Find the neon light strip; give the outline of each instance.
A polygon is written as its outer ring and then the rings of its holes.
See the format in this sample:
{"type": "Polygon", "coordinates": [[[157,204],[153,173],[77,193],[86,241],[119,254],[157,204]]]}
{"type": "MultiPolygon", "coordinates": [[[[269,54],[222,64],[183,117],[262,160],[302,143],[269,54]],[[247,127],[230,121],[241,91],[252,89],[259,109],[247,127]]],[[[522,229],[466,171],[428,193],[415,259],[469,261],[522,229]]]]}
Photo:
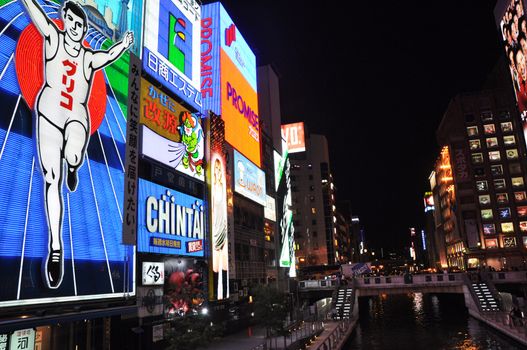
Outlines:
{"type": "Polygon", "coordinates": [[[120,208],[118,202],[112,178],[109,170],[108,163],[105,153],[103,144],[100,135],[99,131],[97,131],[97,135],[101,146],[103,157],[104,158],[107,171],[114,196],[117,208],[119,212],[119,216],[121,217],[121,222],[123,222],[123,216],[120,208]]]}
{"type": "Polygon", "coordinates": [[[120,162],[123,172],[125,171],[123,163],[117,146],[115,140],[113,133],[111,130],[110,126],[106,117],[103,119],[105,120],[111,135],[112,139],[113,142],[118,156],[118,158],[120,162]]]}
{"type": "Polygon", "coordinates": [[[22,246],[22,250],[20,259],[20,263],[19,278],[17,292],[17,300],[21,299],[20,298],[21,284],[23,267],[23,263],[25,251],[26,236],[27,230],[28,219],[29,213],[29,209],[31,200],[31,196],[33,177],[35,161],[35,159],[33,156],[32,164],[31,175],[29,187],[27,204],[26,211],[23,240],[22,246]]]}
{"type": "Polygon", "coordinates": [[[13,111],[10,123],[4,140],[2,147],[0,151],[0,160],[2,159],[3,153],[5,148],[12,124],[14,120],[15,115],[18,108],[19,103],[21,98],[21,95],[19,94],[16,105],[13,111]]]}
{"type": "Polygon", "coordinates": [[[72,232],[71,217],[70,212],[71,214],[70,207],[70,198],[69,193],[67,193],[67,197],[68,215],[68,219],[70,238],[71,255],[72,265],[72,269],[73,277],[74,291],[76,297],[77,295],[76,275],[75,273],[74,252],[72,240],[72,232]]]}
{"type": "Polygon", "coordinates": [[[3,29],[0,33],[0,36],[2,36],[9,26],[17,19],[25,13],[22,12],[20,13],[13,18],[3,29]]]}
{"type": "Polygon", "coordinates": [[[13,52],[10,57],[6,65],[0,74],[0,80],[2,80],[3,76],[4,76],[6,71],[10,64],[14,56],[14,52],[13,52]]]}
{"type": "MultiPolygon", "coordinates": [[[[127,296],[127,293],[109,293],[105,294],[85,295],[62,297],[55,297],[35,299],[27,299],[8,301],[4,302],[0,302],[0,307],[18,306],[27,305],[33,305],[49,303],[66,302],[74,302],[88,300],[104,299],[113,298],[123,298],[127,296]]],[[[135,291],[130,294],[135,295],[135,291]]]]}
{"type": "Polygon", "coordinates": [[[113,282],[111,275],[111,271],[110,269],[109,262],[106,245],[104,235],[103,229],[100,216],[100,211],[99,211],[97,199],[94,186],[93,180],[90,163],[88,155],[86,153],[86,161],[87,161],[90,178],[95,204],[100,230],[103,245],[105,254],[106,262],[108,270],[112,292],[113,293],[114,293],[114,289],[113,282]]]}
{"type": "MultiPolygon", "coordinates": [[[[108,96],[107,95],[108,102],[110,106],[112,112],[116,121],[117,125],[121,135],[123,138],[123,140],[127,140],[126,139],[119,123],[117,119],[115,111],[108,96]]],[[[108,80],[108,84],[110,85],[110,83],[108,80]]],[[[118,102],[116,99],[116,103],[118,104],[118,102]]]]}

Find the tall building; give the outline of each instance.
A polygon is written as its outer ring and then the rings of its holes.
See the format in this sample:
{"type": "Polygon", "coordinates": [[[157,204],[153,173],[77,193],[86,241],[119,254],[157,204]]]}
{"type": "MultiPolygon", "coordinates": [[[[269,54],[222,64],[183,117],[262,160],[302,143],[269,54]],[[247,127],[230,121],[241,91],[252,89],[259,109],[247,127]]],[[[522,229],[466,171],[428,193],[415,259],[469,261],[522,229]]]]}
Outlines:
{"type": "Polygon", "coordinates": [[[519,267],[525,265],[527,238],[527,198],[525,184],[525,152],[524,139],[519,118],[514,101],[508,91],[496,90],[488,90],[472,93],[460,94],[451,101],[437,131],[437,137],[442,149],[435,168],[435,188],[433,188],[436,214],[436,229],[445,245],[443,253],[439,246],[441,265],[445,263],[441,255],[445,253],[448,266],[463,269],[481,266],[491,266],[497,269],[511,267],[519,267]]]}
{"type": "MultiPolygon", "coordinates": [[[[434,217],[435,210],[433,192],[426,192],[424,196],[424,201],[425,229],[424,227],[426,252],[429,267],[437,268],[441,266],[437,249],[437,240],[434,217]]],[[[435,177],[435,173],[431,173],[430,177],[435,177]]]]}
{"type": "Polygon", "coordinates": [[[327,139],[322,135],[311,134],[305,138],[305,152],[291,154],[291,184],[293,200],[295,235],[298,262],[300,267],[314,265],[330,265],[339,262],[338,243],[335,239],[337,235],[335,196],[335,186],[331,175],[327,139]]]}

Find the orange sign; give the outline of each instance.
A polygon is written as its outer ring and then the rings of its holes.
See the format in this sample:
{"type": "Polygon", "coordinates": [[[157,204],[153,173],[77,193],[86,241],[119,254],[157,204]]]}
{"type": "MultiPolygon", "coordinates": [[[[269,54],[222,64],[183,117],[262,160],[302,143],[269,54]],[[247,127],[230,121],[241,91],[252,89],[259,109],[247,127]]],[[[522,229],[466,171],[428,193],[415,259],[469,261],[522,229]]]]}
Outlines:
{"type": "Polygon", "coordinates": [[[221,49],[220,58],[221,62],[222,90],[221,102],[222,108],[222,118],[225,122],[225,140],[260,168],[261,163],[260,146],[260,123],[258,115],[258,102],[257,93],[246,80],[236,66],[225,52],[221,49]]]}
{"type": "Polygon", "coordinates": [[[282,137],[286,140],[289,152],[290,153],[294,153],[305,152],[304,122],[299,122],[297,123],[287,124],[281,126],[282,132],[282,137]]]}

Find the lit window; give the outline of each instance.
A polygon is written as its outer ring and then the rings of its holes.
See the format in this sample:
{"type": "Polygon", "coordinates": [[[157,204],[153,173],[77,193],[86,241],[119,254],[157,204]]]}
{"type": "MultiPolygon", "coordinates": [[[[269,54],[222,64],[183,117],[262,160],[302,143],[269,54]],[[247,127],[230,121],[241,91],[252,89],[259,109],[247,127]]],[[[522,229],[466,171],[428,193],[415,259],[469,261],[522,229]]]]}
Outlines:
{"type": "Polygon", "coordinates": [[[503,133],[509,133],[513,131],[513,127],[511,122],[502,122],[501,124],[501,128],[503,133]]]}
{"type": "Polygon", "coordinates": [[[487,134],[494,134],[495,132],[495,128],[494,124],[488,124],[484,125],[484,133],[487,134]]]}
{"type": "Polygon", "coordinates": [[[509,149],[505,151],[507,152],[506,153],[507,159],[511,160],[519,158],[518,157],[518,153],[517,149],[509,149]]]}
{"type": "Polygon", "coordinates": [[[467,127],[467,133],[469,137],[477,136],[479,134],[477,126],[470,126],[472,127],[467,127]]]}
{"type": "Polygon", "coordinates": [[[512,184],[513,188],[523,187],[524,185],[524,181],[522,177],[515,177],[511,179],[512,184]]]}
{"type": "Polygon", "coordinates": [[[470,150],[477,150],[481,149],[481,145],[480,140],[469,140],[469,146],[470,150]]]}
{"type": "Polygon", "coordinates": [[[316,208],[312,207],[311,210],[312,214],[316,214],[316,208]]]}
{"type": "Polygon", "coordinates": [[[500,161],[501,159],[500,152],[498,151],[491,151],[488,153],[490,161],[500,161]]]}
{"type": "Polygon", "coordinates": [[[492,220],[493,218],[493,214],[492,209],[484,209],[482,210],[481,211],[481,215],[482,219],[487,220],[492,220]]]}
{"type": "Polygon", "coordinates": [[[491,137],[493,138],[487,138],[486,141],[487,148],[494,148],[498,146],[498,141],[496,137],[491,137]]]}
{"type": "Polygon", "coordinates": [[[503,139],[504,144],[507,146],[515,145],[516,144],[515,137],[514,135],[507,135],[509,136],[504,136],[503,139]]]}
{"type": "Polygon", "coordinates": [[[503,222],[505,223],[501,223],[501,229],[503,233],[514,233],[514,227],[512,222],[503,222]]]}

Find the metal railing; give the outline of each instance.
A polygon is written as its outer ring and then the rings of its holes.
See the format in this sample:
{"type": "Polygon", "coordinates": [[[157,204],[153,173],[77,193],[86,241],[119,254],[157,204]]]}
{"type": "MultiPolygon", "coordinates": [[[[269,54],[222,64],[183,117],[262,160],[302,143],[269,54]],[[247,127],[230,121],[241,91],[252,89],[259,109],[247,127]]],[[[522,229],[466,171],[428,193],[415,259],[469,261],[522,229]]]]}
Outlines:
{"type": "Polygon", "coordinates": [[[315,348],[312,350],[335,350],[339,349],[339,346],[348,334],[349,329],[352,325],[353,321],[349,320],[345,320],[338,323],[337,327],[326,337],[326,339],[315,348]]]}

